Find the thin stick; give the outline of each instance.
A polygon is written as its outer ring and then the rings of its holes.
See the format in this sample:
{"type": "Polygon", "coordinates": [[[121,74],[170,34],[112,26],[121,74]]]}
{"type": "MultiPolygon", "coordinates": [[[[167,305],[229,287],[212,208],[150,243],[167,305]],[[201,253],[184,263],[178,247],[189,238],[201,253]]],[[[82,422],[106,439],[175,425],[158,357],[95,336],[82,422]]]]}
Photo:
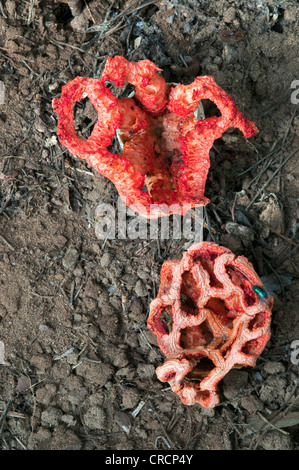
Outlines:
{"type": "MultiPolygon", "coordinates": [[[[147,2],[136,7],[131,10],[130,9],[135,6],[134,5],[130,5],[126,8],[118,15],[114,18],[114,22],[115,21],[119,18],[130,15],[133,13],[134,13],[141,9],[157,2],[157,0],[152,0],[148,2],[147,2]]],[[[135,4],[138,2],[134,2],[135,4]]]]}
{"type": "Polygon", "coordinates": [[[81,52],[86,54],[92,58],[98,60],[105,58],[107,56],[101,56],[97,57],[91,54],[85,50],[77,46],[59,41],[55,41],[51,40],[50,42],[56,45],[61,46],[69,47],[75,50],[77,50],[81,52]]]}
{"type": "MultiPolygon", "coordinates": [[[[276,158],[279,156],[279,152],[285,147],[286,140],[288,136],[293,120],[297,112],[297,109],[295,109],[291,117],[285,133],[283,138],[281,146],[277,149],[275,149],[275,147],[277,142],[274,143],[274,149],[272,145],[272,149],[267,155],[263,157],[254,164],[247,169],[237,175],[240,176],[246,173],[268,158],[272,156],[273,154],[278,153],[274,158],[276,158]]],[[[250,183],[251,184],[254,180],[250,183]]]]}
{"type": "Polygon", "coordinates": [[[8,18],[3,8],[2,1],[0,0],[0,10],[3,17],[3,18],[7,19],[8,18]]]}
{"type": "Polygon", "coordinates": [[[12,251],[14,251],[14,247],[1,235],[0,234],[0,238],[5,245],[12,251]]]}
{"type": "Polygon", "coordinates": [[[31,125],[23,139],[1,155],[0,156],[0,160],[3,156],[4,157],[11,153],[18,147],[28,138],[30,133],[33,126],[31,125]]]}
{"type": "Polygon", "coordinates": [[[278,173],[281,169],[298,151],[298,149],[295,149],[282,163],[271,176],[262,187],[256,194],[252,200],[248,205],[246,208],[247,211],[252,205],[258,197],[264,190],[269,184],[272,180],[278,173]]]}
{"type": "Polygon", "coordinates": [[[34,8],[36,0],[30,0],[29,11],[28,17],[27,20],[27,25],[28,25],[33,21],[34,13],[34,8]]]}
{"type": "Polygon", "coordinates": [[[36,72],[28,65],[25,59],[22,59],[23,64],[26,65],[27,69],[30,70],[31,74],[32,73],[38,77],[40,77],[40,74],[36,72]]]}
{"type": "Polygon", "coordinates": [[[27,449],[17,436],[13,435],[14,438],[24,450],[28,450],[27,449]]]}
{"type": "Polygon", "coordinates": [[[242,172],[237,175],[240,176],[248,172],[254,168],[268,158],[274,154],[280,151],[283,147],[282,145],[279,149],[275,149],[269,153],[265,156],[263,157],[251,166],[242,172]]]}
{"type": "Polygon", "coordinates": [[[257,413],[260,418],[264,421],[265,421],[265,423],[276,430],[282,433],[282,434],[289,435],[289,433],[281,429],[273,424],[264,417],[266,416],[264,416],[259,412],[257,413]]]}
{"type": "Polygon", "coordinates": [[[12,108],[12,112],[17,116],[29,127],[30,127],[30,124],[18,113],[14,110],[12,108]]]}
{"type": "Polygon", "coordinates": [[[7,403],[2,413],[1,412],[0,421],[0,437],[3,431],[5,420],[8,410],[12,402],[12,398],[9,398],[7,403]]]}
{"type": "Polygon", "coordinates": [[[299,245],[292,240],[290,239],[273,228],[268,224],[259,220],[255,219],[256,221],[267,228],[278,236],[292,245],[298,248],[299,246],[299,245]]]}
{"type": "Polygon", "coordinates": [[[210,235],[213,242],[217,242],[216,241],[214,237],[212,232],[213,232],[211,227],[207,211],[206,206],[203,207],[203,208],[206,221],[207,227],[208,230],[210,235]]]}
{"type": "Polygon", "coordinates": [[[259,117],[263,117],[267,115],[278,107],[284,102],[289,99],[289,98],[292,93],[290,90],[287,95],[275,104],[269,109],[262,113],[259,117]]]}

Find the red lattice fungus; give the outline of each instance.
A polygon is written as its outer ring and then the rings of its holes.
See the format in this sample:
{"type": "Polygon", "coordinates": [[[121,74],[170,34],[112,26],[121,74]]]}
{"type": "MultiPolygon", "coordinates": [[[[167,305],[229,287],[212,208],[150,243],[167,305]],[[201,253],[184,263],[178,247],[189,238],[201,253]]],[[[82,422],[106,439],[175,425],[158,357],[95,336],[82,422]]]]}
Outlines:
{"type": "Polygon", "coordinates": [[[197,77],[191,85],[168,85],[158,73],[159,69],[150,60],[142,60],[136,63],[128,61],[120,56],[108,58],[101,79],[95,79],[78,77],[63,86],[61,98],[53,100],[53,110],[59,114],[57,133],[60,141],[73,154],[84,159],[97,171],[112,181],[115,185],[121,198],[135,211],[149,218],[153,218],[174,213],[183,215],[192,207],[204,205],[209,202],[204,193],[206,180],[210,165],[209,152],[215,142],[228,128],[239,128],[247,139],[257,133],[254,123],[248,120],[238,111],[232,98],[216,84],[213,77],[205,76],[197,77]],[[78,137],[74,124],[74,104],[87,95],[98,114],[98,119],[90,136],[85,140],[78,137]],[[202,99],[208,99],[215,103],[221,113],[220,117],[213,116],[206,119],[196,120],[196,111],[202,99]],[[106,85],[107,81],[113,82],[119,88],[127,82],[135,87],[134,97],[117,99],[106,85]],[[116,132],[123,145],[122,154],[111,153],[108,149],[116,132]]]}
{"type": "Polygon", "coordinates": [[[166,362],[156,370],[157,376],[162,382],[169,382],[172,389],[187,406],[197,402],[206,407],[213,407],[219,403],[217,384],[233,367],[255,366],[256,360],[264,348],[270,336],[270,321],[273,298],[268,294],[249,261],[243,256],[236,257],[230,250],[213,243],[204,242],[192,245],[184,254],[181,261],[168,261],[163,264],[161,275],[161,283],[158,295],[151,303],[148,325],[152,332],[157,335],[158,345],[167,358],[166,362]]]}

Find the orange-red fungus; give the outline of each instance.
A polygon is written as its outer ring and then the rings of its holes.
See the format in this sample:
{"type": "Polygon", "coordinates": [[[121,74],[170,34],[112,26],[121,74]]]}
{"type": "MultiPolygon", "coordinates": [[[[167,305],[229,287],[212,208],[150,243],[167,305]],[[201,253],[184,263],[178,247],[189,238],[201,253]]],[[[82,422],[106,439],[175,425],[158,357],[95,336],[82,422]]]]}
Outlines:
{"type": "Polygon", "coordinates": [[[53,108],[59,115],[57,132],[60,142],[73,154],[84,159],[97,171],[112,181],[115,185],[121,198],[135,211],[149,218],[176,213],[183,215],[192,207],[204,205],[209,202],[204,193],[206,180],[210,165],[209,152],[214,142],[229,128],[239,128],[247,139],[257,133],[254,123],[248,120],[238,111],[232,98],[217,85],[213,77],[205,76],[197,77],[191,85],[176,85],[166,84],[165,79],[158,73],[159,69],[149,60],[131,62],[120,56],[107,59],[105,68],[100,79],[78,77],[63,86],[61,97],[53,100],[53,108]],[[78,137],[74,124],[74,104],[87,95],[97,112],[99,118],[87,140],[78,137]],[[222,116],[197,120],[194,113],[203,99],[208,99],[215,103],[222,116]],[[106,85],[108,81],[121,88],[127,82],[135,87],[134,97],[117,99],[106,85]],[[113,153],[108,150],[117,131],[123,146],[122,154],[113,153]],[[153,210],[158,205],[163,209],[159,211],[153,210]]]}
{"type": "Polygon", "coordinates": [[[217,384],[233,367],[254,366],[270,336],[270,322],[273,299],[266,290],[250,262],[243,256],[236,256],[228,249],[208,241],[192,245],[183,255],[181,261],[166,261],[163,265],[161,273],[161,284],[157,297],[151,302],[148,326],[157,337],[158,344],[167,361],[156,369],[157,377],[163,382],[169,382],[172,389],[186,405],[200,404],[205,407],[215,407],[219,402],[217,384]]]}

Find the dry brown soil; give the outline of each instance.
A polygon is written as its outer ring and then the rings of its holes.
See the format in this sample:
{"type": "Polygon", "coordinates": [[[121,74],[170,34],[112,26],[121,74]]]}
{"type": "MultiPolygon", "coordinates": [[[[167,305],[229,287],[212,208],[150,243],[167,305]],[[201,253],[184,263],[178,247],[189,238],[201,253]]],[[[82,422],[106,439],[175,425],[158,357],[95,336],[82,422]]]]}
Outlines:
{"type": "MultiPolygon", "coordinates": [[[[298,136],[299,124],[298,105],[292,101],[291,83],[298,79],[298,5],[294,2],[262,0],[225,0],[89,1],[1,0],[0,5],[0,78],[5,88],[5,100],[0,106],[0,442],[2,449],[146,450],[162,449],[183,450],[234,449],[298,449],[298,366],[292,358],[291,342],[299,339],[298,201],[299,195],[298,136]],[[231,371],[220,386],[221,402],[216,408],[187,407],[155,376],[155,368],[163,362],[163,357],[146,325],[149,303],[157,294],[161,265],[167,259],[178,258],[191,240],[119,240],[99,240],[95,232],[97,204],[104,202],[116,205],[117,193],[112,184],[62,147],[56,137],[57,116],[52,111],[52,98],[60,95],[62,85],[77,76],[100,77],[107,56],[122,55],[133,61],[147,58],[155,62],[169,82],[191,83],[197,75],[213,75],[219,85],[233,96],[239,109],[258,126],[260,133],[248,142],[237,132],[226,133],[214,146],[206,192],[211,201],[206,210],[205,240],[213,240],[248,258],[275,293],[271,338],[255,367],[231,371]]],[[[84,101],[76,110],[76,124],[86,137],[93,122],[93,108],[84,101]]]]}

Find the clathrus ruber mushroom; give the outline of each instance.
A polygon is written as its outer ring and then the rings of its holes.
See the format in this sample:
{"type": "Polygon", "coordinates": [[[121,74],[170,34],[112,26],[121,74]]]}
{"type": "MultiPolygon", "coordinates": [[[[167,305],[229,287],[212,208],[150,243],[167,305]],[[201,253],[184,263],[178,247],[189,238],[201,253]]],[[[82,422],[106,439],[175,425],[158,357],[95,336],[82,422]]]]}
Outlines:
{"type": "Polygon", "coordinates": [[[167,261],[162,266],[160,287],[157,297],[151,302],[148,326],[157,337],[158,345],[166,357],[165,363],[156,369],[157,377],[163,382],[168,382],[174,393],[178,394],[182,402],[187,405],[198,403],[205,407],[214,407],[219,403],[218,384],[233,367],[255,366],[257,358],[263,350],[270,336],[270,322],[273,299],[266,290],[250,262],[243,256],[236,256],[228,249],[208,241],[192,245],[184,254],[181,260],[167,261]]]}
{"type": "Polygon", "coordinates": [[[148,60],[131,62],[120,56],[108,58],[101,78],[97,79],[78,77],[63,86],[61,96],[53,100],[53,110],[59,114],[57,132],[60,141],[72,154],[84,159],[97,171],[113,182],[121,198],[135,211],[148,218],[154,218],[175,213],[183,215],[193,207],[205,205],[210,201],[204,196],[206,180],[210,166],[209,152],[215,140],[221,137],[228,128],[239,128],[247,139],[258,132],[254,123],[246,119],[236,106],[232,98],[209,76],[199,76],[189,85],[180,85],[167,84],[155,64],[148,60]],[[78,137],[74,124],[74,105],[87,96],[99,115],[90,136],[86,140],[78,137]],[[218,108],[221,115],[196,120],[196,110],[203,99],[211,100],[218,108]],[[116,98],[107,86],[107,82],[113,82],[118,88],[128,83],[135,88],[134,97],[116,98]],[[118,154],[111,151],[111,146],[116,132],[122,145],[122,152],[118,154]]]}

